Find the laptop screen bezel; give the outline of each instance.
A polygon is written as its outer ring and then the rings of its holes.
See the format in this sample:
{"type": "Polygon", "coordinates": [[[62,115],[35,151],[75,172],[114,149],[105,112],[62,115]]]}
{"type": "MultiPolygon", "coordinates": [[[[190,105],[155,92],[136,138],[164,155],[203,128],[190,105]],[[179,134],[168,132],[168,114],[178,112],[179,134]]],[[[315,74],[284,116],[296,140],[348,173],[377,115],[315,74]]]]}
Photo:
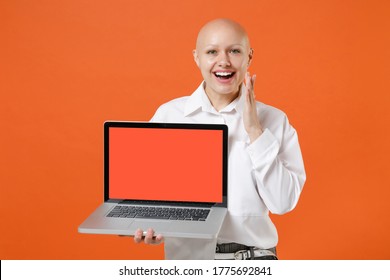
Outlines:
{"type": "Polygon", "coordinates": [[[177,129],[211,130],[217,130],[222,131],[223,136],[222,151],[223,156],[222,163],[222,172],[223,176],[222,180],[223,188],[223,199],[222,203],[208,202],[184,202],[185,206],[198,205],[211,205],[223,207],[227,207],[228,178],[227,174],[228,166],[228,129],[227,125],[221,124],[212,124],[190,123],[168,123],[146,122],[109,121],[104,122],[104,202],[123,202],[148,204],[159,203],[170,205],[183,205],[183,201],[170,201],[154,200],[150,201],[146,200],[127,200],[113,199],[109,197],[109,183],[110,179],[109,174],[109,141],[110,137],[109,136],[110,128],[144,128],[177,129]]]}

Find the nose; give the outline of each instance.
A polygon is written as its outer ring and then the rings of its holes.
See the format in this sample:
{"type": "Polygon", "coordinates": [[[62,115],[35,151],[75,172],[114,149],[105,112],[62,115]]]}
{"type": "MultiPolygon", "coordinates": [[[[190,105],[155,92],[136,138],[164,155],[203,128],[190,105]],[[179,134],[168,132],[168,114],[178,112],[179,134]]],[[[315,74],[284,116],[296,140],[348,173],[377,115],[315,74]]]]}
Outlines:
{"type": "Polygon", "coordinates": [[[218,65],[222,67],[232,66],[231,65],[229,55],[225,52],[220,52],[219,56],[218,57],[218,65]]]}

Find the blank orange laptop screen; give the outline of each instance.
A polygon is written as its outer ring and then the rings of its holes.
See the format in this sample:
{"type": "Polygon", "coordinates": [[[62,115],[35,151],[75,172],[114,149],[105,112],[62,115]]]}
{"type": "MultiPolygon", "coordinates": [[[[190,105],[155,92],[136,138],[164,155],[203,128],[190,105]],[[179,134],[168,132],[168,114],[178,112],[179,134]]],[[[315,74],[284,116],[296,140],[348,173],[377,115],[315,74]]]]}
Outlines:
{"type": "Polygon", "coordinates": [[[176,201],[197,202],[222,202],[223,166],[223,132],[219,130],[140,128],[111,127],[109,133],[109,198],[114,199],[176,201]]]}

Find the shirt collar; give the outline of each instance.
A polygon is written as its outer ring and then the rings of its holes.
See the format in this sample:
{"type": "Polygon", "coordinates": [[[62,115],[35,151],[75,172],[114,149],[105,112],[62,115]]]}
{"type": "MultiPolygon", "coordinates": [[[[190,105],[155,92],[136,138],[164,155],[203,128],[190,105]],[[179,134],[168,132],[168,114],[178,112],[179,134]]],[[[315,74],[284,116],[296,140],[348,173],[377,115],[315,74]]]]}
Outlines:
{"type": "MultiPolygon", "coordinates": [[[[204,111],[209,112],[216,113],[216,111],[208,98],[206,93],[204,89],[204,80],[200,85],[195,91],[188,99],[186,103],[184,112],[185,116],[189,115],[200,109],[204,111]]],[[[235,110],[239,113],[242,113],[244,108],[245,102],[245,88],[244,84],[242,84],[239,96],[232,102],[219,112],[229,112],[235,110]]]]}

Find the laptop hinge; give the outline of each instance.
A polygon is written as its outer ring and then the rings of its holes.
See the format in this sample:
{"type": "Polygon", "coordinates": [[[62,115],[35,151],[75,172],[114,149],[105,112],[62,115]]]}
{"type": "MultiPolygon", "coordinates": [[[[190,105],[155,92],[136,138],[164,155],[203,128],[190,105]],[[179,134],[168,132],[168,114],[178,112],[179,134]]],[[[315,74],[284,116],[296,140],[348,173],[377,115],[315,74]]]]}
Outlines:
{"type": "Polygon", "coordinates": [[[121,200],[123,201],[118,201],[118,204],[122,204],[149,205],[155,206],[156,205],[166,206],[185,207],[200,207],[209,208],[215,205],[215,203],[209,203],[189,202],[183,202],[163,201],[148,201],[128,200],[121,200]]]}

